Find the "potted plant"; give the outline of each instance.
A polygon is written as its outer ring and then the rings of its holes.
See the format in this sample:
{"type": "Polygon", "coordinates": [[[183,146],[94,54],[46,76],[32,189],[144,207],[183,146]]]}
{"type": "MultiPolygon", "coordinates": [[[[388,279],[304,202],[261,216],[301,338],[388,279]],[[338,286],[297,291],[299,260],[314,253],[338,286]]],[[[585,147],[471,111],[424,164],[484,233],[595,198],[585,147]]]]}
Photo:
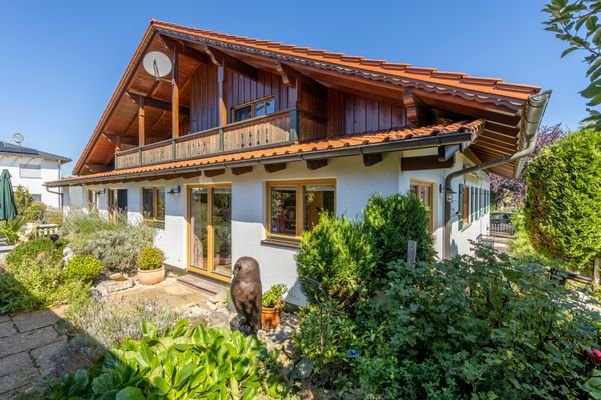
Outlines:
{"type": "Polygon", "coordinates": [[[159,249],[155,247],[145,247],[140,253],[138,257],[138,267],[137,278],[140,283],[144,285],[151,285],[159,283],[164,279],[165,273],[163,262],[165,258],[163,252],[159,249]]]}
{"type": "Polygon", "coordinates": [[[263,329],[274,329],[280,324],[281,312],[284,306],[283,297],[287,290],[286,284],[276,284],[263,294],[262,299],[262,306],[261,321],[263,329]]]}

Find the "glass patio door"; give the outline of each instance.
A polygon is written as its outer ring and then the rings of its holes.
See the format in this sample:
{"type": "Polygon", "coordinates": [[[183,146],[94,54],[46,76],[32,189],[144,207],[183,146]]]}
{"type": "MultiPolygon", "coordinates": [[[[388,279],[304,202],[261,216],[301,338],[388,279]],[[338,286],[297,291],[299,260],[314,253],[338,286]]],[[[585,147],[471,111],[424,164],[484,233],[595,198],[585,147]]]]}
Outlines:
{"type": "Polygon", "coordinates": [[[232,268],[231,253],[231,188],[227,186],[200,186],[188,188],[189,254],[188,269],[192,271],[225,281],[230,281],[232,268]]]}

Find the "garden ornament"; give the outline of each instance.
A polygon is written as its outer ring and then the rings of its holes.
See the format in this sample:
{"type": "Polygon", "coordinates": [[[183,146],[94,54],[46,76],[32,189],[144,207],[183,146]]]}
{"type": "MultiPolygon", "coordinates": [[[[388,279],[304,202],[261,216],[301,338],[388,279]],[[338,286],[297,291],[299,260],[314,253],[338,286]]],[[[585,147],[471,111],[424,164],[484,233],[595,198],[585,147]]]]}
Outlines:
{"type": "Polygon", "coordinates": [[[254,259],[250,257],[241,257],[236,262],[233,269],[233,279],[231,285],[231,296],[235,307],[238,314],[244,317],[246,321],[246,325],[250,328],[251,333],[256,333],[261,327],[262,291],[262,286],[260,276],[260,270],[258,262],[254,259]]]}

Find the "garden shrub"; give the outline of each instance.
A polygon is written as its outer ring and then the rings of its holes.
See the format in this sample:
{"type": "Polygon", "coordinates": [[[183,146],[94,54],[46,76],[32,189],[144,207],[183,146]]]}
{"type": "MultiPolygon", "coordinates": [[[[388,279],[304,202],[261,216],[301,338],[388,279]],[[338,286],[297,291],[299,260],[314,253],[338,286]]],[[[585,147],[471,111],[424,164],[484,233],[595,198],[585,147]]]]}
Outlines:
{"type": "Polygon", "coordinates": [[[162,334],[182,318],[181,314],[168,305],[152,300],[139,299],[128,302],[86,302],[70,307],[67,313],[67,317],[74,327],[88,336],[106,349],[110,349],[122,344],[125,339],[138,340],[142,338],[142,323],[149,322],[156,326],[158,334],[162,334]]]}
{"type": "Polygon", "coordinates": [[[157,327],[146,322],[143,327],[143,338],[139,341],[127,340],[118,348],[110,352],[102,361],[99,366],[88,371],[82,370],[66,376],[54,390],[49,399],[79,398],[86,399],[109,398],[125,399],[164,398],[174,399],[203,398],[213,399],[222,398],[253,399],[263,391],[277,396],[276,379],[267,377],[263,369],[262,362],[266,353],[258,340],[252,336],[244,337],[240,332],[232,332],[224,328],[205,329],[201,325],[191,329],[185,320],[180,322],[162,336],[157,334],[157,327]]]}
{"type": "Polygon", "coordinates": [[[152,245],[154,236],[154,229],[143,224],[133,226],[125,225],[119,229],[103,230],[99,231],[94,234],[81,246],[75,246],[75,252],[81,254],[94,256],[101,261],[108,273],[115,272],[135,273],[137,266],[137,260],[141,249],[152,245]]]}
{"type": "Polygon", "coordinates": [[[65,270],[61,264],[62,252],[66,242],[60,240],[53,242],[47,238],[38,238],[17,246],[6,256],[5,272],[0,274],[0,314],[19,311],[25,311],[54,306],[66,302],[75,301],[89,296],[88,290],[91,282],[84,282],[65,274],[65,270]]]}
{"type": "Polygon", "coordinates": [[[26,220],[24,217],[19,215],[15,219],[8,221],[2,221],[0,224],[0,236],[4,236],[9,244],[15,244],[19,240],[21,232],[25,226],[26,220]]]}
{"type": "Polygon", "coordinates": [[[310,301],[315,301],[316,287],[307,278],[318,281],[325,292],[332,297],[344,301],[350,301],[356,297],[358,289],[362,281],[368,274],[373,267],[372,248],[367,236],[361,228],[361,224],[345,217],[339,219],[328,213],[322,213],[316,226],[310,231],[304,232],[296,258],[298,274],[301,278],[301,286],[310,301]]]}
{"type": "Polygon", "coordinates": [[[406,260],[408,240],[413,240],[417,242],[416,261],[431,261],[435,255],[428,227],[428,212],[422,202],[413,195],[392,194],[386,197],[377,194],[370,197],[366,207],[363,212],[363,228],[370,239],[376,262],[379,267],[396,260],[406,260]]]}
{"type": "Polygon", "coordinates": [[[558,258],[570,262],[573,268],[585,272],[591,272],[593,259],[601,257],[601,132],[593,130],[584,130],[571,134],[550,146],[529,163],[526,173],[526,178],[529,186],[525,209],[526,227],[533,245],[541,253],[551,258],[558,258]]]}
{"type": "Polygon", "coordinates": [[[27,222],[38,222],[43,219],[46,209],[46,205],[40,202],[34,201],[32,196],[29,191],[29,189],[21,185],[18,185],[14,192],[14,197],[17,213],[25,218],[27,222]]]}
{"type": "Polygon", "coordinates": [[[65,218],[61,228],[63,236],[76,248],[82,247],[85,244],[98,233],[102,231],[124,229],[128,226],[122,223],[123,219],[118,217],[114,222],[102,217],[97,210],[74,210],[69,212],[65,218]]]}
{"type": "Polygon", "coordinates": [[[360,299],[356,307],[356,316],[335,310],[327,304],[321,309],[313,305],[303,316],[297,342],[304,355],[316,361],[322,373],[316,379],[325,377],[341,394],[360,393],[360,399],[470,399],[581,398],[585,396],[581,387],[593,368],[580,351],[598,346],[599,313],[592,311],[591,304],[599,306],[588,293],[567,289],[550,280],[547,271],[539,265],[514,263],[510,258],[486,248],[479,248],[475,257],[456,258],[443,262],[421,262],[414,266],[408,265],[403,261],[389,263],[381,283],[382,290],[360,299]]]}
{"type": "Polygon", "coordinates": [[[76,255],[70,260],[68,262],[63,271],[63,278],[67,280],[71,280],[87,282],[91,282],[101,274],[104,269],[103,265],[94,256],[88,256],[76,255]]]}
{"type": "Polygon", "coordinates": [[[138,258],[138,268],[141,270],[153,270],[161,268],[163,263],[165,259],[164,253],[159,249],[155,247],[146,247],[140,251],[138,258]]]}

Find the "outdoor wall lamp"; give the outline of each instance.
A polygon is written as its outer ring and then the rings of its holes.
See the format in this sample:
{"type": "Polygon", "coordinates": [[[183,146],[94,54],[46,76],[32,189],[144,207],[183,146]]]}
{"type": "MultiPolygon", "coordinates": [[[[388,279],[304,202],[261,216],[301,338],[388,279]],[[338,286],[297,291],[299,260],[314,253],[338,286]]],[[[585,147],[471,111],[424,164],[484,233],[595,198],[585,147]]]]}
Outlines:
{"type": "Polygon", "coordinates": [[[178,186],[172,187],[168,192],[169,196],[170,195],[180,194],[181,192],[181,187],[179,184],[178,186]]]}

